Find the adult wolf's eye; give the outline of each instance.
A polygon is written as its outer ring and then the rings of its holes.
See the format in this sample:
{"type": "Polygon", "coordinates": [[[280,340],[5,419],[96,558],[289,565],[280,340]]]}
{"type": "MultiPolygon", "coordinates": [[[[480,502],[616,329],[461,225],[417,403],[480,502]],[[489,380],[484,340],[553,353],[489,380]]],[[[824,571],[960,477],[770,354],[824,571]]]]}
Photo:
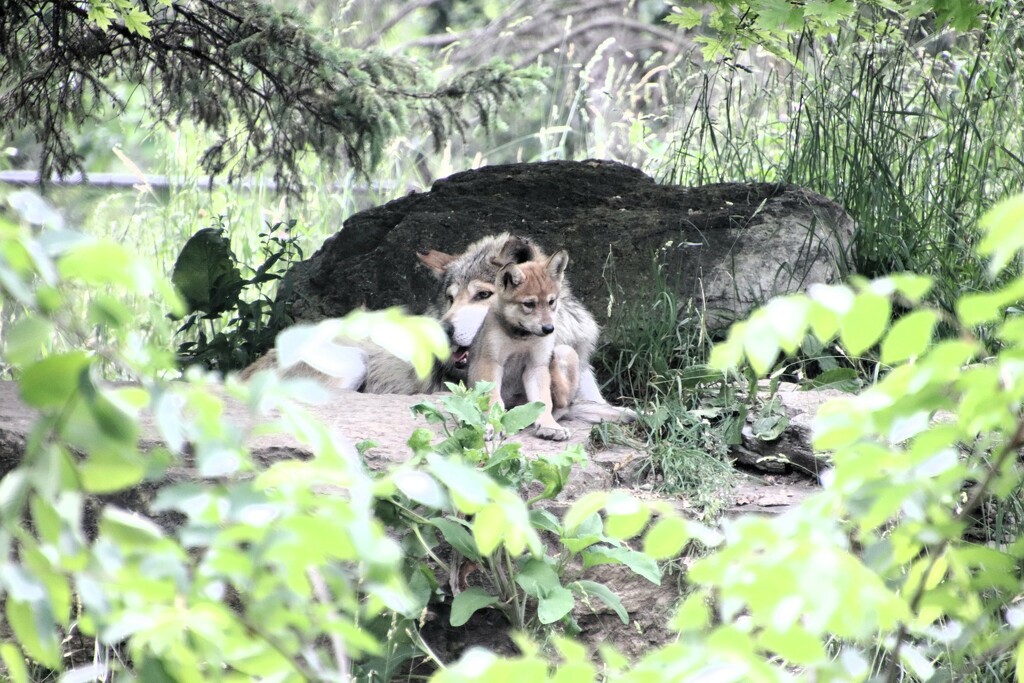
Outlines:
{"type": "Polygon", "coordinates": [[[454,297],[450,294],[447,295],[447,300],[449,304],[453,303],[454,301],[454,297]]]}
{"type": "Polygon", "coordinates": [[[481,290],[473,297],[477,300],[486,300],[492,296],[492,292],[487,290],[481,290]]]}

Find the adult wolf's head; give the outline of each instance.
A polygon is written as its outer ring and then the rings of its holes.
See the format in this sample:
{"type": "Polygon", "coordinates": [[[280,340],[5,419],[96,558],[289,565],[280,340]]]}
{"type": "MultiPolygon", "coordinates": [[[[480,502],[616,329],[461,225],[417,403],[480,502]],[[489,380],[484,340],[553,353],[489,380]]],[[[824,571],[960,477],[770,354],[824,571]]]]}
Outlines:
{"type": "Polygon", "coordinates": [[[524,263],[506,262],[499,270],[496,277],[497,301],[494,305],[498,320],[511,337],[522,337],[530,335],[545,336],[552,334],[555,330],[556,313],[560,296],[565,268],[569,258],[565,251],[560,251],[544,261],[531,261],[524,263]]]}
{"type": "Polygon", "coordinates": [[[418,253],[418,259],[431,269],[441,283],[436,303],[436,311],[454,347],[451,362],[456,370],[464,371],[468,363],[468,349],[476,335],[491,304],[490,298],[496,293],[495,281],[499,268],[506,263],[523,263],[545,258],[543,252],[527,238],[503,233],[483,238],[471,244],[460,254],[454,255],[434,250],[423,250],[418,253]]]}

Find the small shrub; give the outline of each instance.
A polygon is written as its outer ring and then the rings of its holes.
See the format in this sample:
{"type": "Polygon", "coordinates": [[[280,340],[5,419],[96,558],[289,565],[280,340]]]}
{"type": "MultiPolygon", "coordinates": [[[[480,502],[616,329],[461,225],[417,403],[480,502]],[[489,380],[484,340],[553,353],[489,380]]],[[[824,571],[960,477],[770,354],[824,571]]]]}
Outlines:
{"type": "Polygon", "coordinates": [[[186,366],[197,364],[224,372],[245,367],[272,346],[276,334],[292,322],[286,293],[268,285],[280,282],[289,265],[302,258],[302,253],[290,231],[295,226],[294,222],[269,225],[267,232],[260,233],[260,252],[263,262],[254,267],[241,265],[231,248],[222,221],[215,227],[201,229],[186,242],[174,265],[172,280],[185,300],[189,312],[178,331],[179,335],[195,337],[179,344],[178,351],[179,365],[186,366]],[[249,277],[243,277],[242,269],[250,271],[249,277]]]}

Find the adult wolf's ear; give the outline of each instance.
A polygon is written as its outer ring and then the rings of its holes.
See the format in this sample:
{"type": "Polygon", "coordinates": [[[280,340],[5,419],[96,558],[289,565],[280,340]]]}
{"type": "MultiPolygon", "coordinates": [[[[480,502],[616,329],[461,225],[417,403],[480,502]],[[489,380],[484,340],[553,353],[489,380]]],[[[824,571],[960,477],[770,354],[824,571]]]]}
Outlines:
{"type": "Polygon", "coordinates": [[[508,289],[517,287],[522,284],[525,278],[521,269],[515,264],[505,264],[499,272],[499,279],[504,289],[508,289]]]}
{"type": "Polygon", "coordinates": [[[539,259],[540,253],[539,249],[527,238],[519,236],[511,236],[505,243],[497,256],[491,262],[501,266],[508,264],[519,264],[539,259]]]}
{"type": "Polygon", "coordinates": [[[456,257],[452,255],[434,250],[421,249],[417,252],[417,256],[421,262],[431,269],[435,276],[439,279],[443,277],[448,266],[456,257]]]}
{"type": "Polygon", "coordinates": [[[561,280],[569,260],[568,254],[565,250],[561,250],[549,258],[546,264],[546,268],[550,276],[554,279],[561,280]]]}

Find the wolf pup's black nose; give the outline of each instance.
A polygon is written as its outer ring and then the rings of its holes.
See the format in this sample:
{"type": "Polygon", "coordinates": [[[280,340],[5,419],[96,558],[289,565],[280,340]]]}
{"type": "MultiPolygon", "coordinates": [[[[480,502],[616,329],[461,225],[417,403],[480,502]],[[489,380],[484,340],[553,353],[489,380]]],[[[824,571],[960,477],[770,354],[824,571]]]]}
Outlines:
{"type": "Polygon", "coordinates": [[[552,333],[555,329],[553,324],[546,324],[541,326],[542,334],[547,335],[552,333]]]}

